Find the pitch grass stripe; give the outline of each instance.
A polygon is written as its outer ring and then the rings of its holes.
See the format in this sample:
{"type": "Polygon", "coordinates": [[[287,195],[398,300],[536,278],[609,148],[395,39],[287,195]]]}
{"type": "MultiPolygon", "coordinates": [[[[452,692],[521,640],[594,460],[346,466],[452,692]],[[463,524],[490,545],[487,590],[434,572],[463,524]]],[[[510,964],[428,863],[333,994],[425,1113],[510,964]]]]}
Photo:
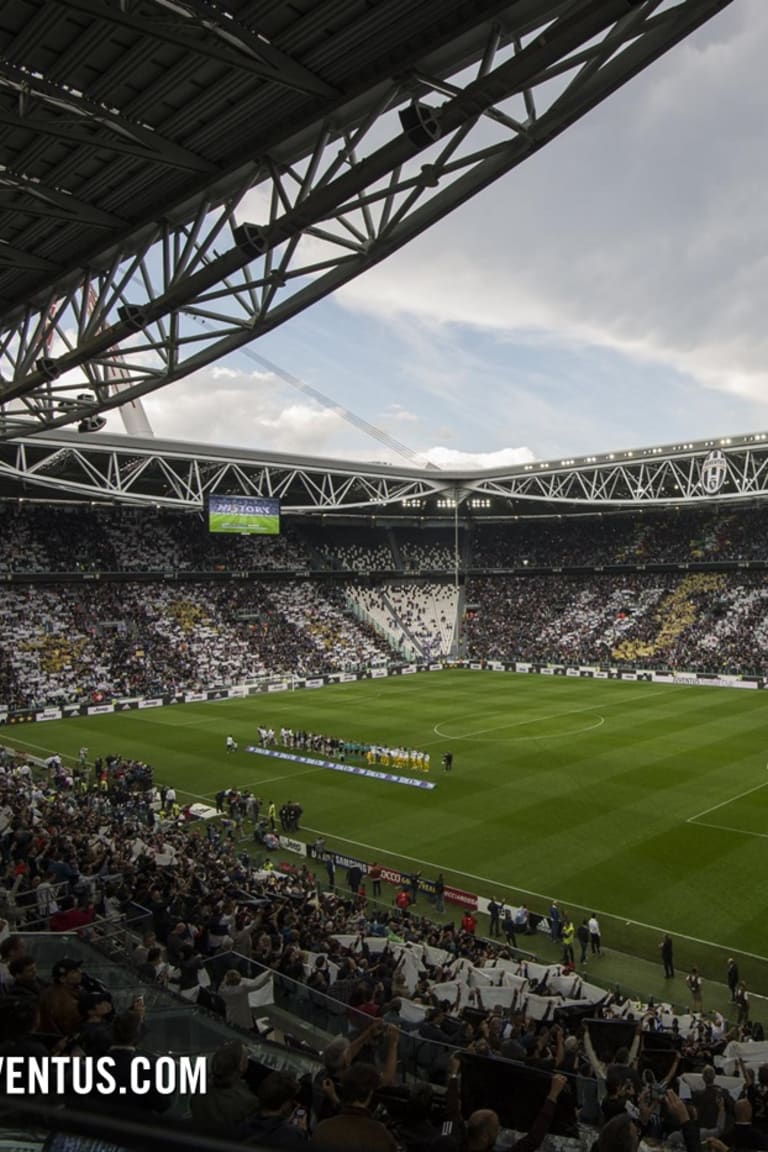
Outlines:
{"type": "MultiPolygon", "coordinates": [[[[546,902],[552,898],[548,895],[514,886],[507,883],[440,864],[341,836],[333,832],[327,832],[304,826],[304,831],[331,841],[335,840],[361,848],[373,853],[375,859],[384,856],[417,864],[439,871],[447,870],[456,875],[488,885],[492,889],[502,889],[533,897],[546,902]]],[[[763,962],[768,962],[768,957],[675,931],[674,936],[687,942],[721,949],[726,952],[736,952],[743,956],[763,962]]],[[[594,909],[596,915],[601,916],[662,934],[666,933],[668,929],[634,919],[628,921],[624,916],[599,909],[594,909]]],[[[571,905],[580,908],[587,907],[579,901],[561,897],[557,900],[561,906],[571,905]]]]}

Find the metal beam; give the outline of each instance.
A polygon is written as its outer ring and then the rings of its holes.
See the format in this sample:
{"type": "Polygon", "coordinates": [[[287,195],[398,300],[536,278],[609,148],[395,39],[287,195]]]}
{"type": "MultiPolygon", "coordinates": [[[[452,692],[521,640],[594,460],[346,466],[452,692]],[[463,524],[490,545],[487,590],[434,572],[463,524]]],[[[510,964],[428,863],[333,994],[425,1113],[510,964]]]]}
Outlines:
{"type": "Polygon", "coordinates": [[[427,515],[436,515],[439,500],[472,502],[472,496],[491,500],[489,516],[512,515],[526,506],[562,511],[654,508],[710,503],[725,505],[768,497],[768,433],[611,453],[571,461],[530,463],[503,471],[446,473],[411,467],[364,465],[354,461],[319,460],[178,443],[105,436],[81,436],[65,432],[0,444],[0,481],[18,482],[26,496],[32,488],[53,489],[60,494],[128,503],[201,508],[208,493],[215,491],[280,498],[287,512],[376,512],[403,507],[405,501],[420,501],[427,515]]]}
{"type": "Polygon", "coordinates": [[[60,438],[23,440],[6,446],[0,457],[0,479],[24,482],[26,492],[32,486],[89,499],[107,499],[122,503],[201,509],[209,492],[273,497],[280,499],[285,512],[329,512],[379,509],[437,495],[446,489],[440,475],[428,470],[362,467],[352,462],[324,462],[286,458],[281,461],[243,452],[228,457],[225,452],[195,446],[160,444],[156,447],[133,440],[125,440],[118,446],[65,434],[60,438]]]}
{"type": "Polygon", "coordinates": [[[0,106],[0,122],[8,126],[69,141],[75,144],[91,146],[95,143],[106,149],[184,170],[208,173],[215,171],[215,166],[193,152],[179,145],[148,126],[139,123],[62,85],[50,82],[0,58],[0,93],[12,94],[16,105],[16,111],[0,106]],[[101,134],[98,141],[94,140],[96,130],[101,134]],[[46,115],[36,104],[48,110],[46,115]]]}
{"type": "Polygon", "coordinates": [[[222,20],[214,8],[184,0],[178,3],[164,0],[151,0],[151,6],[157,10],[155,18],[147,18],[145,14],[134,16],[126,5],[118,8],[101,0],[66,0],[68,8],[79,10],[99,20],[105,20],[175,46],[183,45],[206,59],[213,60],[308,94],[327,97],[338,95],[336,90],[314,74],[235,21],[222,20]]]}

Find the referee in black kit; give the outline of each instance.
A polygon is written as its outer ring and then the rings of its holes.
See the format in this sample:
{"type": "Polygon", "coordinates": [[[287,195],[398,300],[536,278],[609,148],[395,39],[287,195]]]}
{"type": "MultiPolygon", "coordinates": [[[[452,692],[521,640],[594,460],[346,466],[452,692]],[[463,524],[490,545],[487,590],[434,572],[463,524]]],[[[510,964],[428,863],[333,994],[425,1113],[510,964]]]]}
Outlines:
{"type": "Polygon", "coordinates": [[[450,752],[446,752],[442,758],[442,764],[444,772],[451,772],[453,765],[453,754],[450,752]]]}

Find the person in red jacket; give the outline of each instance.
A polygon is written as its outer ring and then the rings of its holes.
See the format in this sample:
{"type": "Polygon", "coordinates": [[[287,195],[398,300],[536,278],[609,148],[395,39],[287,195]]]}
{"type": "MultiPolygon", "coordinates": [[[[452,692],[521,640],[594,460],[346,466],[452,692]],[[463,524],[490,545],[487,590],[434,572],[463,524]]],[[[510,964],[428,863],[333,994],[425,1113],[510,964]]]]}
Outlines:
{"type": "Polygon", "coordinates": [[[76,906],[73,898],[69,897],[62,900],[60,909],[49,917],[49,928],[51,932],[72,932],[92,923],[94,919],[94,908],[90,904],[87,909],[76,906]]]}
{"type": "Polygon", "coordinates": [[[475,934],[477,925],[477,921],[472,911],[468,909],[464,914],[461,921],[461,927],[464,932],[471,935],[475,934]]]}
{"type": "Polygon", "coordinates": [[[395,900],[396,905],[401,911],[405,911],[410,907],[411,901],[410,895],[408,889],[404,887],[397,893],[395,900]]]}

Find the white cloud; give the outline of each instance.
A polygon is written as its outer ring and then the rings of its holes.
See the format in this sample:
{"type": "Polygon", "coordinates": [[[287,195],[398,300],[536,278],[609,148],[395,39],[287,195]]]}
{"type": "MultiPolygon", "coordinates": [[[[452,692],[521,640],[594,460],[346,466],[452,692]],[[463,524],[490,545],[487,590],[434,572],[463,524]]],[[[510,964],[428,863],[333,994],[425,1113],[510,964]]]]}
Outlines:
{"type": "Polygon", "coordinates": [[[507,448],[489,452],[467,452],[442,446],[437,446],[423,451],[422,456],[431,463],[444,470],[466,471],[505,468],[528,462],[535,458],[528,448],[507,448]]]}
{"type": "Polygon", "coordinates": [[[308,455],[324,455],[332,444],[343,438],[345,423],[337,413],[305,401],[286,400],[284,383],[266,373],[246,373],[219,366],[195,374],[179,384],[171,386],[145,397],[144,404],[156,437],[261,449],[267,451],[308,455]]]}
{"type": "Polygon", "coordinates": [[[410,411],[398,404],[391,404],[385,411],[381,413],[379,418],[384,422],[389,421],[395,421],[405,423],[417,423],[420,419],[414,412],[410,411]]]}
{"type": "Polygon", "coordinates": [[[747,0],[730,8],[537,155],[386,262],[339,291],[343,304],[403,323],[408,315],[446,325],[469,325],[502,333],[528,330],[557,344],[611,348],[640,363],[663,364],[695,378],[701,385],[768,405],[768,250],[765,243],[764,189],[768,181],[768,89],[763,80],[763,58],[768,39],[768,6],[761,0],[747,0]]]}

